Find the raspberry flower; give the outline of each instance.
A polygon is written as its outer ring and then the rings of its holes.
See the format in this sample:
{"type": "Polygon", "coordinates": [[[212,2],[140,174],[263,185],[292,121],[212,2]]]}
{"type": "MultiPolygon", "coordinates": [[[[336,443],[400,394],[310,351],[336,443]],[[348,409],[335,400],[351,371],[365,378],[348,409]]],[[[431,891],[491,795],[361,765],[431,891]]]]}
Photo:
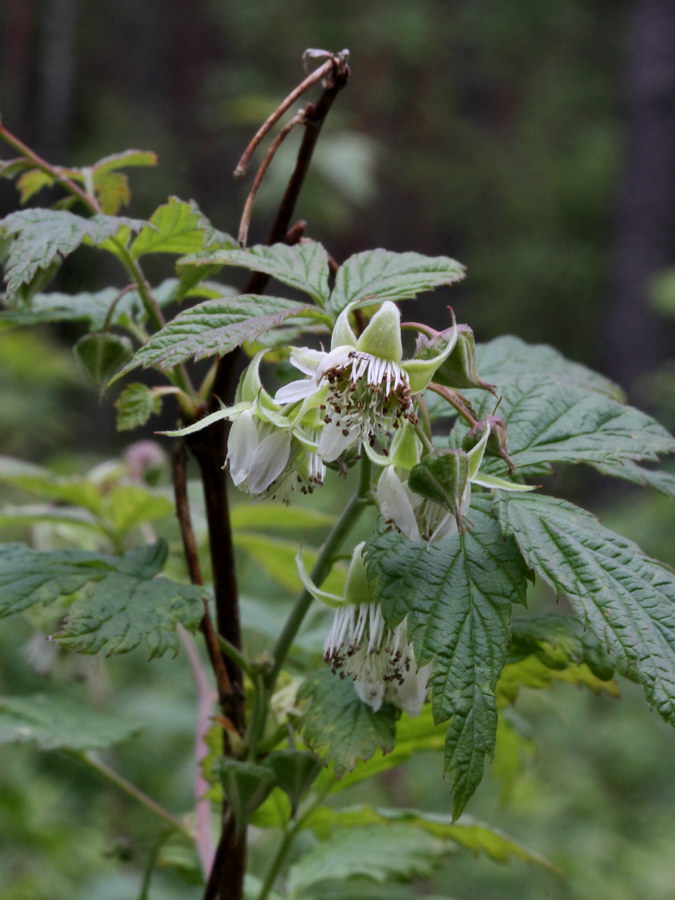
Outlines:
{"type": "Polygon", "coordinates": [[[314,598],[334,609],[334,618],[324,643],[324,660],[339,677],[353,679],[358,696],[377,711],[386,700],[413,716],[418,714],[425,699],[430,666],[418,668],[412,645],[408,642],[405,620],[392,630],[384,621],[380,604],[374,601],[372,590],[368,584],[362,552],[364,545],[363,541],[354,549],[342,597],[320,590],[311,580],[298,556],[297,561],[298,571],[304,586],[314,598]]]}
{"type": "Polygon", "coordinates": [[[318,444],[318,454],[327,462],[334,461],[348,448],[364,444],[373,448],[376,442],[391,438],[404,421],[417,422],[411,395],[426,388],[436,370],[453,350],[457,329],[440,354],[432,358],[403,361],[399,310],[393,302],[385,301],[358,339],[349,323],[349,315],[355,304],[350,304],[338,317],[332,335],[330,352],[303,348],[291,348],[291,363],[308,377],[291,382],[278,390],[274,398],[276,403],[287,404],[310,398],[319,403],[324,425],[318,444]]]}

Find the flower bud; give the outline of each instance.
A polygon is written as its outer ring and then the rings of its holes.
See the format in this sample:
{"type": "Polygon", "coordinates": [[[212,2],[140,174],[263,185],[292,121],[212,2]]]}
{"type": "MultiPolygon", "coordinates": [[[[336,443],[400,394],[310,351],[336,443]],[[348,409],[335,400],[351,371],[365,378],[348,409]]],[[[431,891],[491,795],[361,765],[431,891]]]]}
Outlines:
{"type": "MultiPolygon", "coordinates": [[[[477,388],[487,390],[494,393],[495,387],[485,382],[480,378],[477,370],[475,341],[472,329],[467,324],[459,324],[457,328],[457,339],[453,350],[436,371],[434,381],[442,385],[458,389],[477,388]]],[[[429,351],[425,348],[423,352],[429,353],[433,350],[438,353],[446,339],[447,331],[428,341],[429,351]]]]}
{"type": "Polygon", "coordinates": [[[485,428],[489,427],[490,431],[485,450],[488,455],[500,457],[506,461],[510,469],[515,468],[508,454],[508,437],[506,424],[502,418],[492,415],[480,420],[467,432],[462,441],[462,449],[468,452],[479,443],[484,433],[485,428]]]}
{"type": "Polygon", "coordinates": [[[450,450],[440,455],[428,455],[417,465],[412,468],[408,481],[408,487],[414,492],[458,515],[468,489],[470,475],[468,454],[462,450],[450,450]]]}

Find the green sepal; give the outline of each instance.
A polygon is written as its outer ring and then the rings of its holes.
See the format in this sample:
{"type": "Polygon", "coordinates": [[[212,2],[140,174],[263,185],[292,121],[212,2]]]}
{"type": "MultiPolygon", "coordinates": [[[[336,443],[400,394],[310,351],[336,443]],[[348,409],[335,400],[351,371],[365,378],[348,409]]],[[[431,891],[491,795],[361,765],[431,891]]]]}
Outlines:
{"type": "Polygon", "coordinates": [[[457,338],[458,329],[455,323],[451,328],[439,334],[438,338],[431,341],[421,338],[418,344],[415,357],[402,365],[408,375],[411,389],[414,393],[424,390],[432,379],[435,379],[437,370],[447,359],[453,351],[457,338]]]}
{"type": "Polygon", "coordinates": [[[264,349],[255,354],[248,366],[244,369],[236,389],[235,400],[236,403],[244,402],[253,403],[257,401],[263,406],[272,409],[278,408],[270,394],[265,389],[260,378],[259,371],[260,362],[268,351],[264,349]]]}
{"type": "MultiPolygon", "coordinates": [[[[474,335],[472,329],[466,324],[457,325],[457,334],[455,346],[452,351],[439,367],[434,376],[434,381],[442,385],[457,389],[479,388],[494,393],[494,386],[485,382],[479,377],[476,360],[476,348],[474,335]]],[[[441,336],[447,333],[442,331],[441,336]]]]}
{"type": "Polygon", "coordinates": [[[412,468],[408,481],[408,486],[411,490],[457,514],[469,483],[470,463],[468,454],[461,450],[451,450],[439,455],[428,455],[417,465],[412,468]]]}
{"type": "Polygon", "coordinates": [[[403,353],[400,324],[400,312],[394,303],[386,300],[372,318],[357,342],[357,349],[380,359],[384,359],[400,364],[403,353]]]}
{"type": "Polygon", "coordinates": [[[350,346],[356,348],[357,344],[357,338],[349,323],[349,314],[356,304],[351,303],[341,312],[336,321],[332,332],[331,343],[331,351],[340,346],[350,346]]]}
{"type": "Polygon", "coordinates": [[[366,573],[365,563],[362,553],[364,542],[362,542],[354,548],[345,584],[345,603],[350,604],[355,604],[370,603],[373,598],[373,590],[370,586],[366,573]]]}
{"type": "Polygon", "coordinates": [[[502,418],[491,414],[480,420],[467,432],[462,441],[462,449],[468,452],[482,441],[486,427],[490,430],[485,451],[489,455],[508,459],[508,437],[506,424],[502,418]]]}
{"type": "Polygon", "coordinates": [[[295,816],[300,801],[312,784],[323,767],[321,761],[308,751],[282,750],[276,750],[269,754],[265,761],[274,774],[277,784],[287,795],[291,804],[291,817],[295,816]]]}
{"type": "Polygon", "coordinates": [[[236,822],[238,833],[242,833],[250,817],[264,801],[274,786],[276,781],[275,775],[270,767],[250,762],[244,762],[229,758],[221,761],[219,772],[223,791],[229,803],[236,822]]]}

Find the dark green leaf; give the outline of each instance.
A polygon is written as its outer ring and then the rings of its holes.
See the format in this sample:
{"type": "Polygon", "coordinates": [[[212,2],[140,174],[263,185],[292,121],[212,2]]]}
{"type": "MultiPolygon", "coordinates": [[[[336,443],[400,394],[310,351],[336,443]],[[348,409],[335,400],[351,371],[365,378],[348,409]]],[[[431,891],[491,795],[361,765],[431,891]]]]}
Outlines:
{"type": "Polygon", "coordinates": [[[157,209],[150,218],[150,224],[142,229],[131,245],[130,252],[136,258],[148,253],[174,253],[178,254],[191,253],[211,244],[238,247],[236,240],[228,235],[217,231],[208,221],[194,201],[183,201],[175,197],[170,197],[168,201],[157,209]]]}
{"type": "Polygon", "coordinates": [[[564,501],[545,496],[528,494],[516,496],[500,495],[497,500],[499,514],[504,530],[513,535],[529,565],[559,594],[567,597],[582,621],[643,686],[649,700],[665,720],[675,724],[675,574],[662,564],[645,556],[637,545],[603,527],[594,516],[564,501]]]}
{"type": "Polygon", "coordinates": [[[244,829],[250,817],[263,802],[275,784],[275,776],[271,769],[265,764],[259,764],[227,758],[221,761],[219,769],[223,790],[232,809],[239,831],[244,829]]]}
{"type": "Polygon", "coordinates": [[[377,713],[357,696],[352,680],[343,680],[325,669],[309,677],[302,686],[299,693],[299,699],[311,701],[302,719],[303,738],[309,748],[333,764],[337,774],[353,769],[358,759],[369,759],[378,748],[387,753],[394,747],[395,725],[395,709],[386,703],[377,713]]]}
{"type": "Polygon", "coordinates": [[[21,696],[0,696],[0,745],[8,743],[35,741],[42,750],[66,749],[76,751],[101,750],[126,739],[137,730],[137,726],[129,721],[91,710],[82,699],[74,695],[56,694],[37,694],[21,696]]]}
{"type": "Polygon", "coordinates": [[[38,271],[46,269],[57,257],[65,257],[84,242],[97,246],[112,238],[124,227],[133,231],[141,229],[146,223],[135,219],[97,215],[87,219],[66,211],[35,208],[12,213],[0,221],[0,231],[16,237],[10,246],[6,269],[7,291],[11,297],[22,284],[29,282],[38,271]]]}
{"type": "Polygon", "coordinates": [[[675,497],[675,475],[665,471],[646,468],[630,460],[623,460],[614,462],[593,463],[593,468],[605,475],[617,478],[645,487],[652,487],[667,496],[675,497]]]}
{"type": "Polygon", "coordinates": [[[304,751],[286,750],[279,750],[271,752],[266,759],[266,763],[274,774],[277,785],[287,794],[291,804],[291,814],[295,815],[299,802],[315,780],[322,768],[322,763],[312,754],[304,751]]]}
{"type": "Polygon", "coordinates": [[[511,603],[525,601],[526,570],[513,541],[503,539],[486,497],[476,497],[468,513],[471,529],[433,545],[411,542],[395,531],[385,531],[382,527],[366,547],[369,576],[372,580],[386,620],[392,627],[407,618],[408,635],[415,647],[418,664],[433,663],[431,684],[433,713],[438,722],[452,717],[446,745],[446,768],[453,773],[453,810],[457,817],[482,778],[485,755],[493,752],[497,720],[494,690],[506,658],[511,603]]]}
{"type": "Polygon", "coordinates": [[[415,297],[418,293],[430,290],[441,285],[451,284],[463,279],[466,271],[460,263],[447,257],[428,257],[414,252],[396,253],[382,249],[377,249],[352,255],[338,270],[334,288],[329,301],[329,308],[337,314],[350,303],[357,301],[363,305],[367,303],[380,303],[386,300],[397,301],[415,297]]]}
{"type": "Polygon", "coordinates": [[[232,299],[226,298],[205,301],[181,313],[151,337],[147,344],[141,348],[122,374],[140,365],[147,368],[153,366],[163,370],[192,358],[197,360],[215,355],[222,356],[249,340],[280,324],[289,316],[309,311],[308,307],[287,299],[254,295],[242,295],[232,299]]]}
{"type": "Polygon", "coordinates": [[[328,257],[322,245],[312,240],[291,246],[279,242],[271,246],[261,245],[246,249],[234,249],[206,251],[179,260],[178,267],[179,271],[192,266],[214,265],[219,266],[239,266],[270,275],[280,282],[310,295],[319,306],[325,306],[328,299],[328,257]]]}
{"type": "Polygon", "coordinates": [[[130,430],[145,424],[151,416],[159,414],[162,407],[162,397],[143,384],[139,383],[133,383],[126,386],[115,402],[117,410],[117,431],[130,430]]]}

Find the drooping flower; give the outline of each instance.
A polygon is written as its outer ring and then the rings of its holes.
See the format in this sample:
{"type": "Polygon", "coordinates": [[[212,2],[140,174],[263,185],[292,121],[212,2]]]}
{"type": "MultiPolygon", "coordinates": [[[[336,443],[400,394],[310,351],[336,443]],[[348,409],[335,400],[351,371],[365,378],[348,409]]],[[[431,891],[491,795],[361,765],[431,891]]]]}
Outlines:
{"type": "Polygon", "coordinates": [[[385,622],[380,605],[374,598],[372,589],[367,581],[361,543],[354,548],[345,585],[344,597],[322,591],[313,584],[298,557],[298,570],[305,588],[317,599],[334,609],[334,618],[324,643],[324,660],[339,677],[353,679],[358,696],[377,711],[385,701],[391,702],[411,715],[416,715],[424,703],[430,667],[417,665],[413,647],[408,640],[405,620],[392,629],[385,622]]]}
{"type": "Polygon", "coordinates": [[[531,491],[535,486],[522,484],[480,472],[480,468],[490,434],[490,423],[487,419],[480,439],[469,452],[458,450],[434,457],[429,456],[412,467],[407,479],[399,477],[400,459],[392,459],[392,463],[384,468],[377,487],[377,499],[381,514],[411,540],[434,543],[450,536],[460,529],[470,506],[472,484],[491,489],[514,491],[531,491]]]}
{"type": "Polygon", "coordinates": [[[233,407],[225,407],[182,429],[161,433],[171,436],[185,436],[198,431],[218,421],[227,420],[231,422],[225,464],[229,469],[234,484],[242,490],[257,496],[268,496],[288,502],[290,494],[295,488],[308,492],[324,482],[325,468],[316,451],[320,424],[315,413],[296,410],[292,416],[286,416],[263,387],[259,375],[260,362],[266,350],[255,356],[240,378],[233,407]],[[309,429],[303,427],[303,419],[309,419],[309,429]]]}
{"type": "Polygon", "coordinates": [[[448,341],[441,354],[430,359],[403,360],[399,310],[393,302],[387,300],[373,317],[358,339],[349,323],[349,315],[355,304],[350,304],[338,317],[332,334],[331,349],[327,352],[304,348],[291,348],[291,363],[308,377],[288,383],[276,392],[275,401],[280,404],[293,403],[313,396],[320,401],[324,426],[318,444],[318,454],[328,462],[335,460],[348,448],[363,444],[373,447],[377,442],[392,438],[396,430],[406,421],[416,421],[412,395],[426,387],[436,369],[452,351],[454,339],[448,341]]]}

